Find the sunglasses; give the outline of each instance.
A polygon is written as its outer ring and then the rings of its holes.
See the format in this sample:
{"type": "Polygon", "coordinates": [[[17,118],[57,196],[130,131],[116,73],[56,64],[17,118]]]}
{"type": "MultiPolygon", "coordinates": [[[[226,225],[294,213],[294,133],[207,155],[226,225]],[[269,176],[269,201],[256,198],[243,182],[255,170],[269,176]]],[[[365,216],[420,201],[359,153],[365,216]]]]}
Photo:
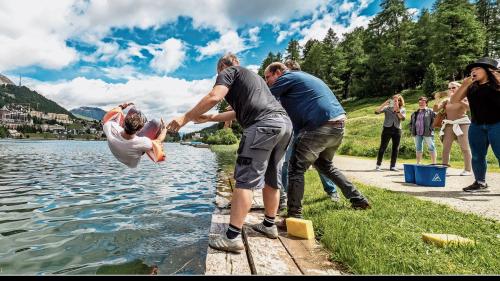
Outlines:
{"type": "Polygon", "coordinates": [[[448,88],[448,90],[457,89],[457,87],[450,87],[452,88],[448,88]]]}

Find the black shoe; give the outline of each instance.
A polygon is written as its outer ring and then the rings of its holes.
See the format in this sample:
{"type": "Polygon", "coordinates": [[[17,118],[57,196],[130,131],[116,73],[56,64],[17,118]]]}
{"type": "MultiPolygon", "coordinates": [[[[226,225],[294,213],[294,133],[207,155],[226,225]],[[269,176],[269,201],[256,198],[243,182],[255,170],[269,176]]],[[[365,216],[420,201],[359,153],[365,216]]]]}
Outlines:
{"type": "Polygon", "coordinates": [[[470,193],[477,192],[489,192],[487,184],[481,184],[476,181],[473,184],[464,188],[463,189],[464,192],[472,192],[470,193]]]}
{"type": "Polygon", "coordinates": [[[351,203],[351,207],[354,209],[359,210],[371,209],[371,205],[369,204],[367,200],[358,200],[360,201],[355,201],[351,203]]]}

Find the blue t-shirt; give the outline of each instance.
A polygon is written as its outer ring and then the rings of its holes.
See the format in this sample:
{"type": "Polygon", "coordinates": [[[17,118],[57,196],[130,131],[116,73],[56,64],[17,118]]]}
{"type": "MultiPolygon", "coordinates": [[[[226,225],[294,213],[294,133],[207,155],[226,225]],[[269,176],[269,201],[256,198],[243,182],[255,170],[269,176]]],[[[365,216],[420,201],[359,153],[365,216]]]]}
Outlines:
{"type": "Polygon", "coordinates": [[[270,89],[272,93],[281,103],[292,120],[293,126],[296,133],[302,130],[315,130],[329,120],[333,119],[345,113],[345,111],[331,90],[321,79],[302,71],[288,71],[278,78],[270,89]]]}

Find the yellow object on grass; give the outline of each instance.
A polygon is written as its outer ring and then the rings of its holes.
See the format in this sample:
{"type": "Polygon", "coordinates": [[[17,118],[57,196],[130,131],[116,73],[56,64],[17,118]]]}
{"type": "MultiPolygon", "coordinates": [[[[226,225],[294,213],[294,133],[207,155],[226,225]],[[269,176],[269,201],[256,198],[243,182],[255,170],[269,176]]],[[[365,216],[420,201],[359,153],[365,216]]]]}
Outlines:
{"type": "Polygon", "coordinates": [[[314,239],[314,234],[312,222],[313,221],[301,219],[295,218],[287,218],[286,221],[287,233],[290,235],[306,239],[314,239]]]}
{"type": "Polygon", "coordinates": [[[433,243],[441,247],[448,246],[469,245],[476,243],[472,240],[457,235],[449,234],[441,234],[423,233],[422,235],[422,239],[426,242],[433,243]]]}

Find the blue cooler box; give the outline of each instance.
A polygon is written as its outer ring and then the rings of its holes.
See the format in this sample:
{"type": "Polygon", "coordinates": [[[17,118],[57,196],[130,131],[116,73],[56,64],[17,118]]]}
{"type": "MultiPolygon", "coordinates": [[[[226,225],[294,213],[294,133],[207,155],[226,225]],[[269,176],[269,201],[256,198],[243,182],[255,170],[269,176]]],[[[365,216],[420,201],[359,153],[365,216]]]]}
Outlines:
{"type": "Polygon", "coordinates": [[[405,180],[406,183],[411,183],[415,184],[416,183],[415,178],[415,164],[403,164],[404,168],[404,172],[405,180]]]}
{"type": "MultiPolygon", "coordinates": [[[[433,187],[444,187],[446,179],[446,173],[447,167],[439,165],[415,165],[414,170],[415,168],[415,181],[417,185],[433,187]]],[[[405,173],[406,176],[406,170],[405,173]]]]}

